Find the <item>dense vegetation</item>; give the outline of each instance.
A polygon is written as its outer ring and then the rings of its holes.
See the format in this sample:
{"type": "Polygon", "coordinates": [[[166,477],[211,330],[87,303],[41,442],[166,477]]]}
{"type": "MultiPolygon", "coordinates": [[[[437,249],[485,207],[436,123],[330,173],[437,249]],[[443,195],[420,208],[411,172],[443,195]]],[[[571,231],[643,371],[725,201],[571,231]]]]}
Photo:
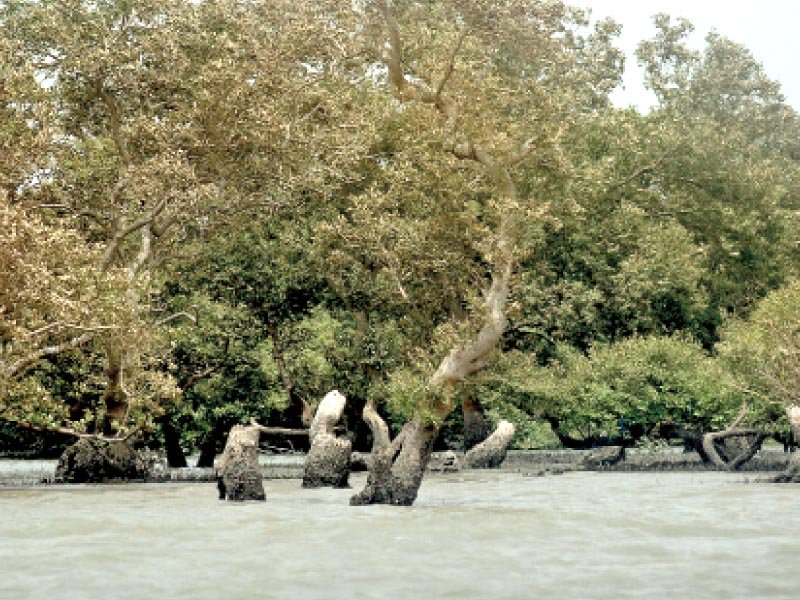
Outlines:
{"type": "Polygon", "coordinates": [[[520,445],[588,445],[618,439],[636,442],[659,439],[674,425],[705,431],[723,428],[747,401],[749,423],[776,433],[787,429],[782,407],[798,403],[800,297],[798,248],[800,196],[800,119],[750,53],[735,42],[711,33],[701,54],[684,45],[690,24],[657,15],[657,36],[641,43],[637,56],[660,103],[649,114],[611,106],[607,95],[620,81],[624,59],[613,43],[619,26],[605,20],[590,28],[585,14],[556,2],[525,0],[399,3],[205,0],[1,0],[0,5],[0,422],[27,430],[139,435],[153,445],[176,435],[184,449],[214,451],[232,424],[252,419],[298,427],[327,391],[337,388],[349,398],[348,428],[365,439],[362,406],[377,406],[395,430],[410,418],[436,423],[454,440],[461,434],[450,413],[457,404],[484,406],[490,418],[512,418],[521,428],[520,445]],[[492,326],[502,336],[457,376],[446,374],[446,360],[492,326]]]}

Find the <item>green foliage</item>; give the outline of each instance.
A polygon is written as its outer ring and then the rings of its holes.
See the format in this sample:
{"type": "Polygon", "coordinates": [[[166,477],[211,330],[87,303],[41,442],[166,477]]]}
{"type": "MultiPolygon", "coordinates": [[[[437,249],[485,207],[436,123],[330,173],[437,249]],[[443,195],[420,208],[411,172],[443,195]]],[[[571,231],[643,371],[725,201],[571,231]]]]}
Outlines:
{"type": "Polygon", "coordinates": [[[535,366],[528,355],[517,353],[508,355],[503,380],[503,389],[531,414],[540,411],[557,421],[559,432],[572,437],[591,438],[612,437],[619,434],[621,425],[628,431],[638,430],[640,435],[651,432],[659,423],[677,423],[709,430],[725,425],[740,406],[741,396],[730,386],[726,372],[696,344],[675,336],[669,337],[635,337],[610,345],[592,348],[588,357],[565,346],[560,347],[556,361],[548,367],[535,366]]]}
{"type": "Polygon", "coordinates": [[[785,406],[800,404],[800,283],[793,279],[783,287],[772,292],[759,303],[748,319],[732,322],[725,328],[719,348],[719,356],[737,382],[737,386],[748,399],[748,403],[753,407],[752,419],[766,429],[785,430],[784,411],[785,406]]]}
{"type": "Polygon", "coordinates": [[[126,404],[126,427],[150,423],[167,411],[180,426],[188,446],[219,425],[252,418],[279,420],[299,399],[312,405],[334,387],[358,405],[369,399],[383,403],[394,426],[411,417],[442,421],[440,407],[452,408],[463,389],[430,385],[440,360],[481,328],[484,297],[504,246],[515,267],[501,367],[475,384],[493,419],[512,415],[524,445],[552,445],[546,427],[529,424],[522,411],[546,410],[569,435],[614,435],[620,423],[646,430],[669,419],[711,430],[726,423],[742,398],[710,356],[726,318],[753,316],[727,327],[719,353],[740,387],[752,391],[753,419],[770,423],[773,403],[793,402],[796,284],[780,287],[797,274],[800,121],[748,50],[714,33],[699,54],[684,44],[691,24],[656,16],[656,36],[642,44],[638,55],[660,107],[646,115],[610,107],[607,95],[621,79],[622,55],[613,45],[620,27],[607,20],[589,31],[584,13],[554,1],[392,3],[400,28],[406,82],[439,94],[435,101],[408,101],[393,93],[385,71],[386,23],[377,3],[208,0],[99,2],[7,0],[0,9],[0,416],[46,427],[92,428],[115,399],[126,404]],[[457,149],[473,144],[497,160],[492,169],[457,149]],[[507,247],[496,231],[510,222],[507,247]],[[122,385],[109,383],[115,363],[122,385]]]}

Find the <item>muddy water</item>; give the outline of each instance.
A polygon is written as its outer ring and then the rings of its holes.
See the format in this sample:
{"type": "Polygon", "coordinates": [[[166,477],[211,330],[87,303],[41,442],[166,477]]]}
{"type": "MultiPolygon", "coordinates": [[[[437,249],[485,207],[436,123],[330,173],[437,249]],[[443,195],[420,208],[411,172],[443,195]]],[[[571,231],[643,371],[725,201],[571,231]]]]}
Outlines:
{"type": "MultiPolygon", "coordinates": [[[[558,477],[532,478],[509,472],[471,472],[427,477],[415,507],[348,507],[349,490],[300,490],[298,480],[266,481],[268,502],[237,505],[217,502],[214,484],[148,484],[0,489],[0,596],[3,600],[116,599],[146,600],[295,599],[582,599],[702,598],[793,599],[800,597],[800,486],[743,485],[743,476],[709,473],[632,474],[570,473],[558,477]]],[[[362,474],[353,483],[363,484],[362,474]]]]}

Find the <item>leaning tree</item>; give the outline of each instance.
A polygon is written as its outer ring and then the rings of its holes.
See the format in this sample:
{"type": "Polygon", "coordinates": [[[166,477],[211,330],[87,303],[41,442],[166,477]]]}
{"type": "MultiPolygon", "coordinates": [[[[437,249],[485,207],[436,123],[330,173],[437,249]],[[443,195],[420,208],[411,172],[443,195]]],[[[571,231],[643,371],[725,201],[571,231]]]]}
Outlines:
{"type": "Polygon", "coordinates": [[[410,358],[408,367],[391,374],[385,391],[394,413],[408,419],[393,440],[373,395],[362,412],[374,436],[367,487],[351,499],[352,504],[384,503],[406,505],[414,503],[435,440],[445,419],[457,405],[461,385],[488,366],[506,327],[515,265],[547,211],[544,196],[557,193],[568,174],[559,139],[576,117],[603,105],[619,74],[619,55],[609,46],[616,26],[603,21],[592,34],[581,35],[582,15],[557,2],[514,0],[499,2],[448,2],[403,4],[380,0],[356,5],[369,73],[376,86],[382,83],[392,96],[374,95],[386,111],[378,130],[383,137],[375,147],[372,179],[351,197],[339,218],[320,233],[339,238],[330,255],[330,274],[361,284],[365,279],[382,286],[381,310],[394,312],[410,330],[416,330],[419,350],[410,358]]]}

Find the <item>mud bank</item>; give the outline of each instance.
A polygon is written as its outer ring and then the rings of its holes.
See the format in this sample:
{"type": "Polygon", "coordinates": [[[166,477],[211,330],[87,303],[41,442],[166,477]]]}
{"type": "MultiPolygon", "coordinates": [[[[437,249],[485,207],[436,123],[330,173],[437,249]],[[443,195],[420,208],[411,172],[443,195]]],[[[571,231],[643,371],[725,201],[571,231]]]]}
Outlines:
{"type": "MultiPolygon", "coordinates": [[[[592,450],[510,451],[500,468],[505,471],[519,472],[524,475],[542,475],[584,470],[618,472],[674,472],[713,471],[717,470],[713,465],[704,463],[695,452],[686,453],[678,449],[661,449],[656,451],[638,450],[627,450],[625,459],[615,464],[590,465],[586,462],[592,450]]],[[[44,485],[53,484],[57,460],[34,460],[0,459],[0,486],[9,487],[44,485]]],[[[305,454],[264,454],[258,457],[264,479],[302,479],[305,460],[305,454]]],[[[208,482],[214,480],[214,471],[210,468],[193,468],[172,469],[157,463],[148,481],[156,482],[208,482]]],[[[764,449],[741,468],[739,472],[779,472],[786,468],[791,455],[779,449],[764,449]]],[[[429,469],[433,473],[452,471],[453,453],[433,453],[429,469]]],[[[463,465],[463,455],[455,453],[458,462],[463,465]]],[[[355,461],[365,457],[355,455],[355,461]]]]}
{"type": "MultiPolygon", "coordinates": [[[[527,474],[580,470],[619,472],[677,472],[712,471],[718,470],[712,463],[704,463],[696,452],[685,452],[680,449],[668,449],[650,450],[628,449],[623,460],[612,464],[587,464],[594,451],[589,450],[518,451],[510,452],[501,469],[518,471],[527,474]]],[[[741,467],[738,472],[777,472],[786,470],[791,454],[778,449],[763,449],[756,456],[741,467]]]]}

